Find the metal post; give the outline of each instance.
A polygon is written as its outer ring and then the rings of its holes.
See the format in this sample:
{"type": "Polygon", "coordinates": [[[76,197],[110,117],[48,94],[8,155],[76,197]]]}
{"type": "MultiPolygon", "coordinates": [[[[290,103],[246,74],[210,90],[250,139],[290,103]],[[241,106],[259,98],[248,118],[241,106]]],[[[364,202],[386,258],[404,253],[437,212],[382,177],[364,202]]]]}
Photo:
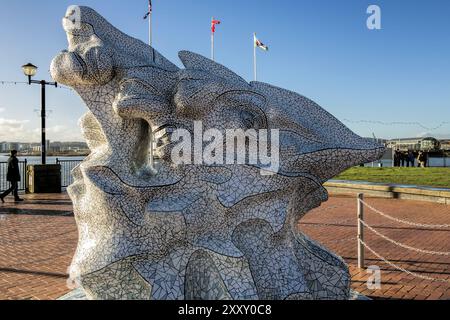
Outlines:
{"type": "MultiPolygon", "coordinates": [[[[215,49],[214,44],[215,46],[214,41],[214,33],[213,29],[212,30],[211,35],[211,60],[215,61],[215,49]]],[[[212,17],[211,23],[213,28],[214,28],[214,17],[212,17]]]]}
{"type": "Polygon", "coordinates": [[[254,33],[254,45],[253,43],[254,50],[253,55],[254,55],[253,59],[254,57],[254,81],[257,81],[257,64],[256,47],[256,33],[254,33]]]}
{"type": "Polygon", "coordinates": [[[365,254],[363,242],[364,240],[364,227],[362,223],[363,220],[364,222],[364,207],[362,202],[364,199],[364,194],[360,193],[357,198],[357,205],[358,211],[357,209],[358,235],[358,268],[362,269],[363,268],[365,267],[365,259],[364,254],[365,254]]]}
{"type": "Polygon", "coordinates": [[[23,188],[26,192],[28,185],[28,179],[27,160],[25,157],[24,161],[23,176],[22,182],[23,180],[24,186],[23,188]]]}
{"type": "Polygon", "coordinates": [[[214,33],[212,33],[211,38],[211,52],[212,60],[215,61],[215,50],[214,37],[214,33]]]}
{"type": "Polygon", "coordinates": [[[395,166],[395,152],[393,146],[391,150],[392,164],[392,168],[396,167],[395,166]]]}
{"type": "Polygon", "coordinates": [[[149,45],[152,46],[152,12],[150,7],[149,10],[150,8],[150,13],[148,19],[149,17],[148,21],[149,25],[149,45]]]}
{"type": "MultiPolygon", "coordinates": [[[[3,183],[4,179],[1,179],[0,182],[0,191],[2,194],[4,190],[3,189],[3,183]]],[[[2,173],[3,165],[5,163],[1,162],[0,162],[0,177],[4,176],[3,175],[2,173]]]]}
{"type": "Polygon", "coordinates": [[[45,165],[46,163],[46,107],[45,102],[46,98],[45,91],[46,83],[45,81],[41,81],[41,150],[42,164],[45,165]]]}

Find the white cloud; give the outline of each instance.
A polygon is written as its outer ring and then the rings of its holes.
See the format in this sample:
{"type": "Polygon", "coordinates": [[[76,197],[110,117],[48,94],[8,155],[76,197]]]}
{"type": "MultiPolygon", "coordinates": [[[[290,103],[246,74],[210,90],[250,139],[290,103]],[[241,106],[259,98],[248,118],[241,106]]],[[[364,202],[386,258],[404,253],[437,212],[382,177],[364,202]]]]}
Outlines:
{"type": "Polygon", "coordinates": [[[17,130],[22,130],[24,129],[24,125],[30,121],[28,120],[20,120],[10,119],[0,118],[0,135],[3,133],[9,132],[13,132],[17,130]]]}
{"type": "Polygon", "coordinates": [[[0,107],[0,113],[4,112],[5,110],[5,108],[0,107]]]}
{"type": "Polygon", "coordinates": [[[22,125],[29,122],[29,120],[20,120],[10,119],[0,118],[0,126],[15,126],[22,125]]]}
{"type": "MultiPolygon", "coordinates": [[[[21,142],[36,142],[41,140],[41,131],[37,124],[33,123],[29,120],[21,120],[0,118],[0,141],[21,142]]],[[[75,126],[71,127],[63,125],[57,125],[53,126],[46,127],[47,139],[54,141],[84,141],[79,128],[75,126]]]]}
{"type": "Polygon", "coordinates": [[[29,122],[29,120],[22,120],[10,119],[0,118],[0,140],[5,141],[13,141],[18,140],[19,137],[24,138],[23,134],[25,130],[25,124],[29,122]]]}
{"type": "Polygon", "coordinates": [[[68,132],[68,128],[66,126],[60,125],[55,125],[55,126],[47,128],[47,132],[57,134],[63,133],[63,134],[68,132]]]}
{"type": "MultiPolygon", "coordinates": [[[[46,128],[47,139],[49,139],[52,141],[84,141],[84,138],[82,137],[81,130],[77,127],[70,128],[64,125],[57,125],[51,126],[46,128]]],[[[31,134],[34,140],[40,140],[40,128],[35,128],[31,134]]]]}
{"type": "Polygon", "coordinates": [[[422,138],[429,137],[433,137],[437,139],[449,139],[450,137],[450,133],[445,134],[445,133],[422,132],[415,136],[418,137],[422,138]]]}

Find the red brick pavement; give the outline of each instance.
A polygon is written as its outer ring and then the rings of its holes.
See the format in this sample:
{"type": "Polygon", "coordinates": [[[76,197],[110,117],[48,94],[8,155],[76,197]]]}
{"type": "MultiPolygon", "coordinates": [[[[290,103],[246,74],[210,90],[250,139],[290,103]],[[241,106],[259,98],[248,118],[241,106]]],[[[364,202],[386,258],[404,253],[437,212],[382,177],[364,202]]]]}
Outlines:
{"type": "MultiPolygon", "coordinates": [[[[68,292],[66,284],[68,266],[74,253],[77,241],[77,231],[74,218],[71,214],[72,206],[66,194],[60,195],[27,195],[24,203],[16,204],[9,202],[0,206],[0,299],[55,299],[68,292]]],[[[349,265],[353,280],[352,288],[372,298],[409,299],[450,299],[450,256],[439,256],[412,252],[393,245],[366,230],[366,242],[378,253],[402,267],[425,276],[447,280],[447,283],[419,279],[394,269],[379,260],[370,253],[366,253],[366,265],[378,265],[381,269],[382,285],[380,290],[367,290],[366,282],[369,276],[365,270],[359,270],[356,266],[356,199],[340,196],[332,196],[330,200],[304,217],[300,225],[301,230],[343,257],[349,265]]],[[[450,251],[450,229],[437,230],[407,226],[386,219],[366,209],[366,221],[388,237],[414,247],[436,251],[450,251]]],[[[368,198],[367,202],[376,208],[396,217],[409,221],[428,224],[450,224],[450,206],[421,202],[368,198]]]]}
{"type": "Polygon", "coordinates": [[[8,202],[0,206],[0,299],[56,299],[69,291],[66,286],[68,266],[74,253],[77,241],[77,231],[74,218],[72,214],[72,205],[66,194],[60,195],[30,195],[24,196],[28,201],[18,204],[8,202]]]}

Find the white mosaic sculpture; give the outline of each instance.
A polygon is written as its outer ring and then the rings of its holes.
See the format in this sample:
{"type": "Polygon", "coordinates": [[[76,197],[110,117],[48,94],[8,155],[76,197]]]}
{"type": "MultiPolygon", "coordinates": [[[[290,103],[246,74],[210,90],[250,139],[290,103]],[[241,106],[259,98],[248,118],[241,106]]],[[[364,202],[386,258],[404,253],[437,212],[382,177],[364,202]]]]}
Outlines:
{"type": "Polygon", "coordinates": [[[92,153],[73,173],[76,182],[69,188],[79,232],[79,243],[71,268],[71,277],[78,279],[89,299],[348,299],[350,294],[350,279],[348,269],[344,261],[304,235],[297,228],[299,219],[310,210],[327,200],[327,193],[321,184],[349,167],[378,159],[384,151],[382,147],[356,135],[318,105],[299,94],[259,82],[248,83],[225,67],[199,55],[184,51],[178,54],[186,69],[180,69],[147,45],[120,32],[92,9],[85,7],[71,7],[67,13],[63,24],[68,36],[69,48],[54,59],[51,70],[54,79],[75,89],[91,110],[81,120],[81,126],[92,153]],[[205,128],[263,128],[280,130],[280,169],[276,175],[261,175],[259,166],[243,165],[173,165],[170,156],[173,145],[163,136],[155,153],[159,160],[154,170],[149,164],[149,139],[151,131],[168,134],[175,128],[193,129],[193,121],[202,121],[205,128]]]}

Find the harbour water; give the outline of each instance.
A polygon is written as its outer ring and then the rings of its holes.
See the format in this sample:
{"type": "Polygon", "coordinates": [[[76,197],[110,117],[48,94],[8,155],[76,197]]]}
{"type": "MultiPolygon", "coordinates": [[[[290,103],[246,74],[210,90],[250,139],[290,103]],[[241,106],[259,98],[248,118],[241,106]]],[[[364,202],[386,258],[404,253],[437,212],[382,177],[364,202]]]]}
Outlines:
{"type": "MultiPolygon", "coordinates": [[[[57,158],[60,160],[68,160],[81,161],[86,157],[65,157],[61,156],[59,157],[47,157],[47,163],[50,164],[55,164],[57,158]]],[[[18,159],[23,162],[26,158],[28,164],[37,164],[41,163],[41,157],[39,156],[30,156],[20,157],[19,155],[18,159]]],[[[0,162],[7,162],[9,155],[7,154],[0,154],[0,162]]]]}

